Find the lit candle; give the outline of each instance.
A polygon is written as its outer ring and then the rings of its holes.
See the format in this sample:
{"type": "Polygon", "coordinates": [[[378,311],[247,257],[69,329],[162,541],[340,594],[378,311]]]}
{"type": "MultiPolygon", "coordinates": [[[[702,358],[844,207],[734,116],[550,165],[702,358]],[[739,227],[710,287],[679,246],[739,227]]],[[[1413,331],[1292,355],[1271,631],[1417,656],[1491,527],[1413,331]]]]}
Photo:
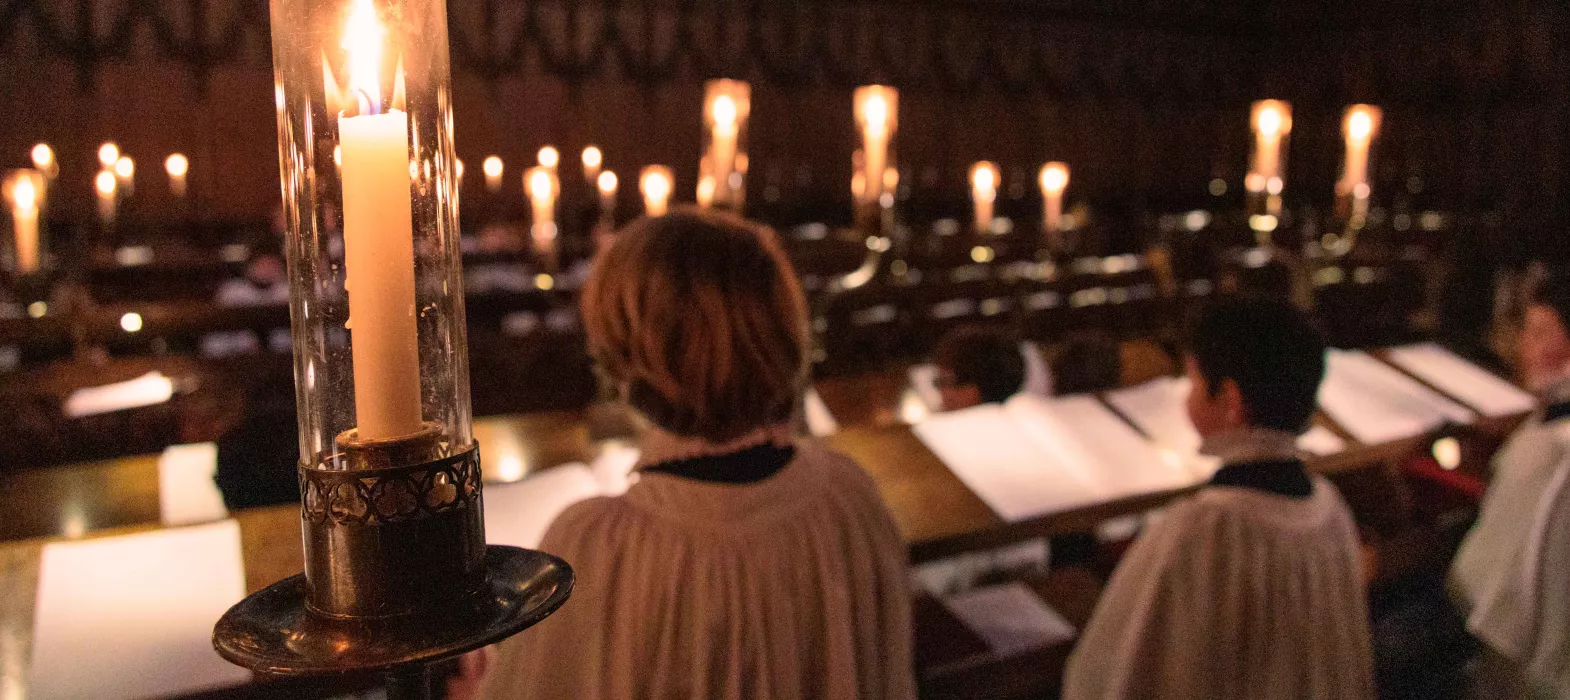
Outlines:
{"type": "Polygon", "coordinates": [[[121,155],[117,160],[114,167],[115,176],[120,187],[124,190],[126,195],[131,194],[134,190],[134,161],[128,156],[121,155]]]}
{"type": "Polygon", "coordinates": [[[1291,130],[1291,106],[1280,100],[1263,100],[1255,103],[1253,107],[1252,122],[1256,136],[1254,166],[1247,184],[1252,191],[1277,190],[1272,194],[1279,194],[1283,177],[1281,162],[1282,140],[1291,130]]]}
{"type": "Polygon", "coordinates": [[[187,176],[189,168],[189,162],[186,156],[175,152],[166,158],[165,165],[166,171],[169,177],[169,185],[171,193],[178,198],[182,198],[186,195],[187,187],[187,176]]]}
{"type": "Polygon", "coordinates": [[[95,178],[95,188],[97,199],[97,208],[100,220],[104,227],[112,226],[116,213],[117,195],[118,189],[117,178],[112,170],[105,169],[100,171],[95,178]]]}
{"type": "Polygon", "coordinates": [[[702,160],[703,166],[699,181],[699,205],[706,207],[712,204],[737,208],[743,202],[744,178],[740,149],[741,136],[750,108],[750,86],[744,81],[722,79],[707,81],[706,90],[704,120],[709,137],[708,150],[702,160]]]}
{"type": "Polygon", "coordinates": [[[101,165],[104,169],[113,169],[120,156],[120,151],[116,143],[112,142],[104,142],[100,147],[98,151],[98,158],[101,165]]]}
{"type": "Polygon", "coordinates": [[[537,157],[538,165],[547,168],[554,175],[559,164],[560,154],[556,147],[547,145],[538,150],[537,157]]]}
{"type": "Polygon", "coordinates": [[[592,184],[596,183],[601,171],[603,163],[603,155],[600,149],[592,144],[583,149],[581,156],[585,182],[592,184]]]}
{"type": "Polygon", "coordinates": [[[39,268],[39,185],[35,178],[42,180],[42,175],[24,171],[15,177],[10,188],[17,270],[20,274],[30,274],[39,268]]]}
{"type": "Polygon", "coordinates": [[[1043,226],[1051,241],[1055,243],[1055,236],[1061,229],[1061,222],[1063,194],[1069,181],[1069,167],[1061,162],[1048,162],[1041,168],[1039,181],[1044,200],[1044,213],[1043,226]]]}
{"type": "Polygon", "coordinates": [[[982,234],[990,231],[994,213],[994,205],[1000,178],[997,166],[989,161],[980,161],[971,168],[972,195],[976,230],[982,234]]]}
{"type": "Polygon", "coordinates": [[[54,180],[58,175],[58,163],[53,149],[47,143],[37,143],[31,150],[31,158],[35,169],[39,171],[46,180],[54,180]]]}
{"type": "Polygon", "coordinates": [[[497,192],[501,189],[504,166],[502,159],[497,156],[493,155],[486,158],[482,164],[482,168],[486,181],[486,187],[488,191],[493,193],[497,192]]]}
{"type": "Polygon", "coordinates": [[[874,85],[861,87],[855,91],[854,104],[855,118],[863,133],[862,159],[864,172],[861,191],[864,202],[882,203],[885,182],[884,171],[890,168],[889,144],[897,126],[897,91],[891,87],[874,85]]]}
{"type": "Polygon", "coordinates": [[[668,208],[669,197],[673,189],[673,178],[669,167],[658,165],[651,165],[643,169],[640,178],[640,190],[645,201],[645,216],[661,216],[665,214],[668,208]]]}
{"type": "Polygon", "coordinates": [[[1346,110],[1343,125],[1346,146],[1345,171],[1338,188],[1338,193],[1356,195],[1360,185],[1364,186],[1363,191],[1367,192],[1370,145],[1379,128],[1382,114],[1379,108],[1368,105],[1352,105],[1346,110]]]}
{"type": "Polygon", "coordinates": [[[600,198],[600,218],[602,222],[613,224],[615,219],[616,199],[619,184],[617,175],[612,171],[607,170],[601,172],[596,180],[600,198]]]}
{"type": "Polygon", "coordinates": [[[538,166],[528,170],[524,178],[526,192],[531,202],[533,214],[531,233],[537,250],[545,250],[556,237],[555,209],[559,186],[557,179],[546,166],[538,166]]]}
{"type": "Polygon", "coordinates": [[[342,44],[347,53],[350,90],[359,98],[359,115],[338,117],[341,152],[344,244],[358,436],[362,440],[385,440],[413,434],[421,429],[420,378],[415,307],[414,260],[408,117],[398,109],[383,112],[379,78],[384,30],[376,16],[372,0],[353,0],[342,44]]]}
{"type": "Polygon", "coordinates": [[[464,176],[464,162],[460,159],[455,158],[454,165],[454,171],[457,187],[461,189],[464,176]]]}

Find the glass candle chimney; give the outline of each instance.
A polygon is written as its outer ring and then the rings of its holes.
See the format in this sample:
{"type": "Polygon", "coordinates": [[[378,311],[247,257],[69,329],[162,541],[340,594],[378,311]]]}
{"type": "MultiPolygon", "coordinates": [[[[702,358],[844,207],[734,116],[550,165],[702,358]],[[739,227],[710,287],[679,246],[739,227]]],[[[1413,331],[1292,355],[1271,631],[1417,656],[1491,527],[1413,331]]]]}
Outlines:
{"type": "Polygon", "coordinates": [[[291,291],[291,313],[302,462],[318,468],[345,469],[396,467],[438,459],[467,449],[471,443],[470,407],[456,199],[446,9],[443,0],[271,0],[271,14],[282,185],[291,291]]]}

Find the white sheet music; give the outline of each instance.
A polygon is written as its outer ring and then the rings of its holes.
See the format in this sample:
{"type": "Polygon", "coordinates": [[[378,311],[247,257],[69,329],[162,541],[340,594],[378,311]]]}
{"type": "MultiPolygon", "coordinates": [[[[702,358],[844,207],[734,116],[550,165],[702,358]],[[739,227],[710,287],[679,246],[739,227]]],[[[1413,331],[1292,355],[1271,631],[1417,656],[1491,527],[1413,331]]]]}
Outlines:
{"type": "Polygon", "coordinates": [[[216,523],[76,542],[51,543],[43,548],[35,616],[30,698],[37,700],[127,700],[174,695],[246,683],[250,672],[221,659],[212,648],[211,637],[215,621],[245,594],[239,527],[234,520],[216,523]]]}
{"type": "Polygon", "coordinates": [[[1185,404],[1191,384],[1187,378],[1161,377],[1135,386],[1118,389],[1105,393],[1109,402],[1155,442],[1182,455],[1197,455],[1202,441],[1188,416],[1185,404]]]}
{"type": "Polygon", "coordinates": [[[1472,411],[1432,391],[1364,352],[1332,349],[1327,352],[1327,372],[1319,393],[1320,407],[1360,443],[1371,445],[1412,437],[1437,428],[1448,422],[1471,423],[1476,417],[1472,411]]]}
{"type": "Polygon", "coordinates": [[[997,657],[1004,658],[1074,639],[1076,629],[1023,583],[1013,582],[970,590],[950,596],[943,601],[945,606],[971,630],[984,640],[997,657]]]}
{"type": "Polygon", "coordinates": [[[151,406],[169,401],[173,394],[173,381],[156,370],[133,379],[105,385],[80,389],[71,393],[64,402],[63,412],[69,418],[79,418],[122,410],[151,406]]]}
{"type": "Polygon", "coordinates": [[[214,478],[217,465],[217,444],[210,442],[169,446],[158,459],[160,514],[163,526],[175,526],[211,522],[228,517],[228,512],[214,478]]]}
{"type": "Polygon", "coordinates": [[[486,539],[489,544],[508,545],[536,549],[550,525],[561,513],[574,504],[602,494],[602,488],[592,469],[580,462],[545,469],[517,482],[502,484],[487,484],[484,490],[484,512],[486,539]]]}
{"type": "Polygon", "coordinates": [[[1526,413],[1535,409],[1536,402],[1533,396],[1505,380],[1467,361],[1436,344],[1424,343],[1390,349],[1388,356],[1392,362],[1433,386],[1467,404],[1487,416],[1498,417],[1526,413]]]}
{"type": "Polygon", "coordinates": [[[839,425],[821,396],[814,387],[809,387],[805,393],[803,410],[805,422],[811,435],[815,437],[822,437],[834,434],[839,431],[839,425]]]}
{"type": "Polygon", "coordinates": [[[1110,499],[1185,487],[1197,482],[1195,475],[1177,454],[1159,450],[1090,395],[1078,395],[1052,399],[1021,395],[1010,400],[1005,406],[1047,450],[1057,454],[1063,468],[1076,470],[1095,486],[1104,497],[1110,499]]]}

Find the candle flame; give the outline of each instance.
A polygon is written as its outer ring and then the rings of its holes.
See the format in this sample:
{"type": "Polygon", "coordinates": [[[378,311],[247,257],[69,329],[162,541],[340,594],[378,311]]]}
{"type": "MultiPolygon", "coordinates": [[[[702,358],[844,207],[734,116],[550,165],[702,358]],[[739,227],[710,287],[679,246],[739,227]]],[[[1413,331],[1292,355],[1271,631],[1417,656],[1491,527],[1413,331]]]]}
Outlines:
{"type": "Polygon", "coordinates": [[[732,97],[723,94],[716,97],[711,108],[711,114],[716,125],[722,127],[734,127],[738,117],[737,105],[732,97]]]}
{"type": "Polygon", "coordinates": [[[487,177],[496,178],[502,175],[504,168],[503,161],[497,156],[493,155],[486,158],[482,164],[482,170],[487,177]]]}
{"type": "Polygon", "coordinates": [[[615,194],[618,188],[618,177],[613,171],[604,171],[599,175],[597,184],[600,192],[607,196],[615,194]]]}
{"type": "Polygon", "coordinates": [[[975,191],[981,194],[995,194],[999,178],[996,166],[989,162],[983,160],[972,167],[972,184],[975,191]]]}
{"type": "Polygon", "coordinates": [[[458,180],[462,181],[464,174],[464,162],[460,159],[455,159],[455,175],[458,180]]]}
{"type": "Polygon", "coordinates": [[[95,190],[102,196],[108,196],[114,194],[117,187],[117,181],[114,173],[109,170],[101,170],[95,178],[95,190]]]}
{"type": "Polygon", "coordinates": [[[1275,135],[1280,132],[1282,125],[1282,115],[1276,107],[1272,106],[1266,106],[1260,110],[1257,120],[1257,127],[1260,133],[1267,135],[1275,135]]]}
{"type": "Polygon", "coordinates": [[[591,145],[585,148],[582,152],[582,162],[585,167],[593,168],[597,168],[601,166],[603,161],[603,155],[600,149],[595,146],[591,145]]]}
{"type": "Polygon", "coordinates": [[[128,156],[122,156],[115,162],[114,170],[117,177],[124,180],[129,180],[134,174],[134,161],[128,156]]]}
{"type": "Polygon", "coordinates": [[[560,158],[560,153],[555,147],[548,145],[541,148],[537,154],[538,165],[548,168],[557,168],[560,158]]]}
{"type": "Polygon", "coordinates": [[[530,170],[528,178],[528,189],[531,199],[538,201],[546,200],[552,196],[554,188],[549,171],[542,166],[530,170]]]}
{"type": "Polygon", "coordinates": [[[26,211],[35,209],[37,205],[37,190],[32,178],[24,176],[18,179],[12,190],[12,198],[16,211],[26,211]]]}
{"type": "Polygon", "coordinates": [[[1348,107],[1345,117],[1344,130],[1349,143],[1366,144],[1370,142],[1377,131],[1379,127],[1378,123],[1380,112],[1379,108],[1368,105],[1361,104],[1348,107]]]}
{"type": "Polygon", "coordinates": [[[188,173],[189,165],[187,157],[179,153],[173,153],[166,160],[165,165],[167,173],[172,177],[183,177],[188,173]]]}
{"type": "Polygon", "coordinates": [[[1043,166],[1040,176],[1040,181],[1043,191],[1050,194],[1058,194],[1065,190],[1069,180],[1069,171],[1065,164],[1058,162],[1051,162],[1043,166]]]}
{"type": "Polygon", "coordinates": [[[120,152],[118,146],[113,142],[104,142],[98,151],[98,158],[102,166],[106,168],[110,168],[114,167],[120,156],[120,152]]]}
{"type": "Polygon", "coordinates": [[[341,45],[347,54],[348,74],[348,86],[359,102],[360,115],[378,114],[381,109],[381,93],[379,81],[380,64],[382,60],[385,29],[377,18],[375,7],[371,0],[352,0],[341,45]]]}
{"type": "Polygon", "coordinates": [[[867,130],[871,132],[882,132],[886,130],[888,117],[888,106],[887,101],[881,93],[873,93],[866,101],[863,112],[867,130]]]}
{"type": "Polygon", "coordinates": [[[37,169],[46,170],[54,163],[54,153],[51,147],[44,143],[38,143],[31,149],[31,159],[37,169]]]}

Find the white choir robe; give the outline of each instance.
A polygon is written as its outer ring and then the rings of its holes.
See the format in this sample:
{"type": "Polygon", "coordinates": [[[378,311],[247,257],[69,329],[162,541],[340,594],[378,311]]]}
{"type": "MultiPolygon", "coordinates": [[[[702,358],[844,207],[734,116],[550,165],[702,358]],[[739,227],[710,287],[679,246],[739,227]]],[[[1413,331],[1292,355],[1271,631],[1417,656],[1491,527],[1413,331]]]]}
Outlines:
{"type": "Polygon", "coordinates": [[[1493,474],[1476,522],[1463,542],[1450,571],[1448,586],[1466,618],[1468,630],[1515,666],[1539,696],[1570,698],[1570,484],[1570,417],[1544,422],[1538,414],[1527,421],[1506,443],[1493,459],[1493,474]]]}
{"type": "Polygon", "coordinates": [[[1357,536],[1351,514],[1331,483],[1315,476],[1310,496],[1298,499],[1243,487],[1209,486],[1166,509],[1163,517],[1140,536],[1115,571],[1070,659],[1062,697],[1066,700],[1138,698],[1211,698],[1361,700],[1373,698],[1371,646],[1357,536]]]}

